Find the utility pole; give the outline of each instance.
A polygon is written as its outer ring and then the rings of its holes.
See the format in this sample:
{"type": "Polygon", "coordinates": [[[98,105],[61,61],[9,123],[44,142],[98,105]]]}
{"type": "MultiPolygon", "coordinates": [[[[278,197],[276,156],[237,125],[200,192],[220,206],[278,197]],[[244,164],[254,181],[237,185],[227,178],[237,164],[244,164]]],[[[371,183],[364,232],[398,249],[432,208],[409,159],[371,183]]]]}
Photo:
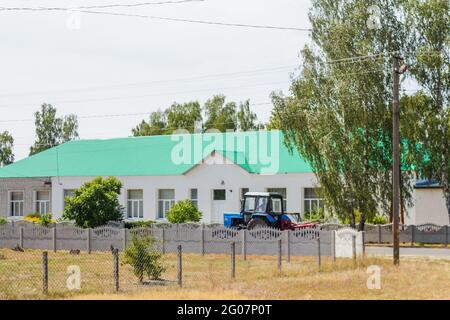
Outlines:
{"type": "Polygon", "coordinates": [[[392,230],[393,234],[393,255],[394,265],[399,265],[400,261],[399,238],[399,228],[400,206],[400,173],[401,168],[400,159],[400,103],[399,99],[400,81],[400,75],[407,71],[407,65],[403,65],[399,67],[401,58],[397,55],[394,55],[393,60],[392,72],[393,82],[393,134],[392,138],[393,148],[393,164],[392,175],[393,195],[392,202],[393,226],[392,230]]]}

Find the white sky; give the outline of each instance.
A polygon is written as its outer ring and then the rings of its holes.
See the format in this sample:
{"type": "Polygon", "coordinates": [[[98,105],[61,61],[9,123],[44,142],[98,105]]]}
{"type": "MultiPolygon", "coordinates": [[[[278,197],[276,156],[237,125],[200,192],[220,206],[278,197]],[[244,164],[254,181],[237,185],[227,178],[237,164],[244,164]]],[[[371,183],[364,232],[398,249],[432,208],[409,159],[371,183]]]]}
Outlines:
{"type": "MultiPolygon", "coordinates": [[[[261,121],[268,121],[271,108],[269,95],[272,90],[288,91],[290,74],[300,62],[297,54],[308,41],[308,32],[243,28],[161,21],[131,17],[110,16],[81,13],[80,30],[71,30],[66,27],[67,12],[0,11],[0,130],[8,130],[14,135],[16,160],[26,157],[34,138],[34,121],[14,122],[1,122],[3,120],[30,119],[44,101],[57,107],[59,116],[73,112],[79,116],[149,112],[168,107],[171,103],[198,100],[202,103],[214,94],[223,93],[232,101],[250,100],[261,121]],[[282,69],[185,81],[179,79],[276,67],[287,67],[282,69]],[[164,83],[153,83],[162,80],[172,80],[164,83]]],[[[307,15],[310,0],[206,0],[195,3],[155,5],[145,7],[101,9],[105,11],[237,23],[309,28],[307,15]]],[[[147,115],[96,119],[79,119],[79,133],[81,138],[104,138],[130,136],[132,128],[147,115]]],[[[1,0],[0,7],[65,7],[73,5],[87,5],[146,2],[143,0],[86,0],[82,1],[22,0],[1,0]]]]}

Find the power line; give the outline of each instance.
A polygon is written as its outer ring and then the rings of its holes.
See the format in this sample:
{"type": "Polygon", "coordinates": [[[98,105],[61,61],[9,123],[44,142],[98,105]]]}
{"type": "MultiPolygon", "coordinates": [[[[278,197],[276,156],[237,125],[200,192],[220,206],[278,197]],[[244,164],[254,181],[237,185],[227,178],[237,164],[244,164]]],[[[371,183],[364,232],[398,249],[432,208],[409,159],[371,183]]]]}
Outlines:
{"type": "Polygon", "coordinates": [[[75,9],[75,10],[82,9],[102,9],[120,7],[124,7],[128,8],[135,7],[156,5],[171,4],[180,4],[194,2],[203,2],[206,0],[181,0],[177,1],[170,1],[148,2],[144,2],[129,4],[109,4],[103,5],[83,6],[69,7],[65,8],[61,7],[0,7],[0,11],[53,11],[51,10],[60,11],[65,10],[69,11],[75,9]]]}
{"type": "MultiPolygon", "coordinates": [[[[272,85],[283,84],[287,83],[284,81],[280,81],[276,82],[260,83],[259,84],[244,86],[235,86],[218,88],[202,89],[192,90],[173,92],[167,92],[136,96],[124,96],[104,98],[93,99],[71,100],[60,100],[53,104],[70,103],[96,102],[101,101],[110,101],[127,99],[138,98],[143,98],[156,96],[167,95],[181,94],[201,92],[205,92],[225,90],[234,89],[248,88],[272,85]]],[[[11,104],[9,105],[0,106],[0,108],[6,108],[24,106],[30,106],[30,104],[11,104]]]]}
{"type": "MultiPolygon", "coordinates": [[[[154,112],[144,112],[140,113],[132,113],[110,114],[103,114],[91,115],[77,116],[77,119],[90,119],[107,118],[122,117],[137,116],[141,116],[150,115],[154,112]]],[[[13,119],[1,120],[0,118],[0,123],[22,122],[31,122],[36,120],[34,119],[29,118],[27,119],[13,119]]],[[[251,104],[250,106],[270,105],[273,103],[269,102],[261,102],[263,103],[259,103],[251,104]]]]}
{"type": "Polygon", "coordinates": [[[145,86],[156,85],[161,85],[175,83],[175,84],[194,81],[197,80],[209,80],[215,78],[222,78],[222,77],[235,79],[235,76],[252,76],[261,73],[266,73],[279,72],[297,67],[296,65],[286,65],[274,67],[254,69],[248,70],[223,73],[210,74],[191,77],[187,77],[163,80],[159,80],[144,82],[139,82],[133,83],[112,85],[100,86],[86,87],[71,89],[51,91],[42,91],[28,92],[4,94],[0,94],[0,97],[35,95],[50,93],[62,93],[86,91],[93,91],[97,90],[118,88],[127,87],[145,86]]]}
{"type": "Polygon", "coordinates": [[[115,12],[97,11],[82,9],[74,8],[63,8],[59,7],[51,8],[9,8],[1,7],[0,10],[19,11],[72,11],[93,14],[103,15],[118,16],[131,17],[156,20],[176,22],[181,22],[198,24],[211,25],[215,25],[229,27],[249,28],[262,29],[286,30],[289,31],[305,31],[309,32],[313,30],[308,28],[289,27],[269,25],[244,24],[242,23],[230,23],[214,21],[180,18],[165,17],[161,16],[146,15],[126,13],[115,12]]]}

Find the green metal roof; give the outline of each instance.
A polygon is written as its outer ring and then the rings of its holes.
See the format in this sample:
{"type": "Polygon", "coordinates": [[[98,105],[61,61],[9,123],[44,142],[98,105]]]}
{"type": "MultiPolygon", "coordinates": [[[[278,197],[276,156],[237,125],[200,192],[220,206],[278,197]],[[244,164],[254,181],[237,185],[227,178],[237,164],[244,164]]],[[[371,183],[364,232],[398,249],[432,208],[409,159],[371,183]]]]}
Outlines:
{"type": "Polygon", "coordinates": [[[264,131],[168,135],[140,137],[134,137],[100,140],[77,140],[71,141],[16,162],[0,169],[0,178],[75,176],[151,176],[180,175],[187,172],[213,152],[218,152],[250,173],[259,174],[305,172],[312,172],[311,168],[300,156],[295,150],[291,156],[283,142],[283,135],[281,131],[264,131]],[[187,155],[190,160],[180,164],[173,160],[173,154],[180,149],[180,140],[185,141],[183,152],[177,154],[181,157],[187,155]]]}

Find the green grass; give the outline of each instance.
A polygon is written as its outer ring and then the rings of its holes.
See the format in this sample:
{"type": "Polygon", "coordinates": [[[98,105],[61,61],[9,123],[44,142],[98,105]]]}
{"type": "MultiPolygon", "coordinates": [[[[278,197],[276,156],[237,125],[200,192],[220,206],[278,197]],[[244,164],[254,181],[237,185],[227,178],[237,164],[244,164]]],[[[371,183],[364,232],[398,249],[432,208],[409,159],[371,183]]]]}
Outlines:
{"type": "Polygon", "coordinates": [[[250,256],[244,262],[240,255],[236,255],[236,279],[231,279],[229,255],[211,254],[203,256],[196,254],[183,254],[183,288],[177,287],[177,260],[175,254],[166,254],[163,259],[167,269],[162,278],[166,281],[154,282],[145,285],[139,284],[130,267],[126,265],[120,265],[120,294],[114,293],[113,258],[110,252],[82,253],[78,255],[71,255],[66,252],[49,252],[49,296],[42,295],[42,250],[28,250],[22,253],[0,248],[0,256],[4,257],[0,262],[0,299],[58,299],[62,298],[119,299],[293,299],[450,299],[450,261],[442,259],[416,258],[402,258],[400,267],[393,267],[392,259],[381,257],[368,257],[354,261],[350,259],[339,259],[335,263],[329,258],[323,256],[320,271],[314,257],[292,257],[290,264],[283,260],[281,273],[277,268],[277,258],[269,256],[250,256]],[[68,277],[67,266],[76,265],[81,268],[81,291],[71,291],[67,289],[66,282],[68,277]],[[380,265],[382,289],[378,290],[368,290],[366,284],[368,276],[366,272],[369,265],[380,265]]]}

